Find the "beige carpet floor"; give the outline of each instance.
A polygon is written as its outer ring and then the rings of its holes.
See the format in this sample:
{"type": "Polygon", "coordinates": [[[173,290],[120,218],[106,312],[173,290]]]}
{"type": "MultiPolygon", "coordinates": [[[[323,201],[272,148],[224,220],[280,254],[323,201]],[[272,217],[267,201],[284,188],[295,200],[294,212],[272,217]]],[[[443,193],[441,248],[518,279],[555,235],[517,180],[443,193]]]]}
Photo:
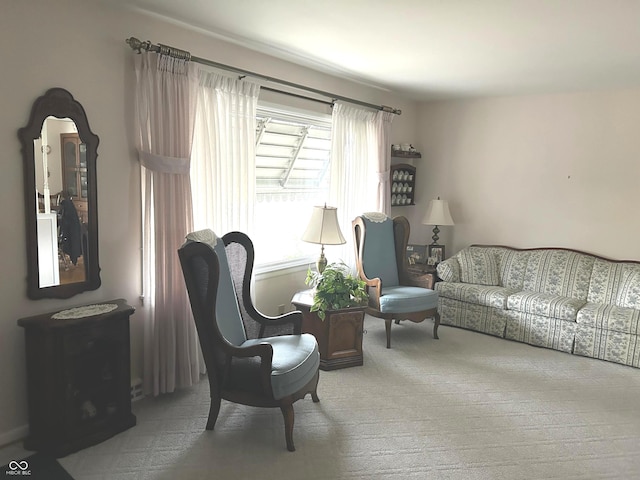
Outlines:
{"type": "Polygon", "coordinates": [[[207,378],[196,387],[154,399],[149,398],[133,403],[139,425],[105,442],[58,460],[76,480],[153,479],[401,479],[640,479],[640,370],[508,341],[442,325],[439,340],[431,338],[432,323],[393,325],[391,350],[385,348],[383,321],[366,317],[363,366],[321,373],[319,388],[320,404],[314,404],[310,398],[295,403],[296,421],[294,435],[297,452],[286,451],[281,412],[277,409],[259,409],[223,402],[215,432],[204,431],[209,402],[207,378]]]}

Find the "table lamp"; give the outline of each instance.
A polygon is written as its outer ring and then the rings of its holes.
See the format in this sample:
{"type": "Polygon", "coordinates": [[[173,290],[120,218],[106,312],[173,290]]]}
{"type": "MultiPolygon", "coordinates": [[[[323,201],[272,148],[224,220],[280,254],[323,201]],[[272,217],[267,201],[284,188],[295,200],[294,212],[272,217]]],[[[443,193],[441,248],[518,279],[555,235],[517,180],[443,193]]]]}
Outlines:
{"type": "Polygon", "coordinates": [[[310,221],[302,237],[302,240],[309,243],[321,244],[321,254],[316,263],[318,272],[322,273],[327,264],[326,258],[324,255],[324,245],[337,245],[347,243],[341,232],[337,217],[337,207],[327,207],[326,204],[323,206],[314,206],[310,221]]]}
{"type": "Polygon", "coordinates": [[[439,237],[438,234],[440,231],[438,226],[453,226],[454,222],[451,216],[449,209],[448,202],[444,200],[441,200],[439,196],[437,199],[430,201],[422,223],[426,225],[434,225],[432,240],[433,240],[432,245],[437,245],[439,237]]]}

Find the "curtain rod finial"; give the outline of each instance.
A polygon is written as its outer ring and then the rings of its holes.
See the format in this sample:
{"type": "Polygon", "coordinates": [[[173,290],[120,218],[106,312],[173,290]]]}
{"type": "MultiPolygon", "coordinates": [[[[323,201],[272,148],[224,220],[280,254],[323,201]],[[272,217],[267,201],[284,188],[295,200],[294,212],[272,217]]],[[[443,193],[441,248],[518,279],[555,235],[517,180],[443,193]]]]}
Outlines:
{"type": "Polygon", "coordinates": [[[131,37],[127,39],[126,38],[126,43],[130,46],[132,50],[134,50],[139,54],[141,53],[143,49],[148,50],[152,42],[148,41],[144,42],[141,41],[135,37],[131,37]]]}
{"type": "Polygon", "coordinates": [[[399,115],[403,112],[399,109],[395,109],[395,108],[383,105],[381,105],[380,110],[384,111],[385,112],[392,113],[398,115],[399,115]]]}

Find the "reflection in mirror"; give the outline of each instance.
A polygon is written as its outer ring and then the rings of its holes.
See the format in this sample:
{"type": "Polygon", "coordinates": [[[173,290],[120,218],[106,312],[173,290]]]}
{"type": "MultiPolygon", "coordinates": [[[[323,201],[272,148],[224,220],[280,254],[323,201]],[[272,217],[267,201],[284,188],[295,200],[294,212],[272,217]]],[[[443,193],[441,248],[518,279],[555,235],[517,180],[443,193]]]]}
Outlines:
{"type": "Polygon", "coordinates": [[[59,119],[49,115],[44,121],[40,137],[34,141],[35,174],[36,190],[38,195],[37,218],[39,287],[46,287],[86,281],[83,240],[87,233],[87,178],[86,145],[80,140],[75,122],[68,118],[59,119]]]}
{"type": "Polygon", "coordinates": [[[41,298],[45,297],[66,298],[86,290],[94,290],[100,286],[98,261],[96,173],[96,163],[98,138],[90,131],[84,110],[65,89],[54,88],[35,101],[31,114],[29,125],[19,130],[23,150],[27,236],[27,249],[29,265],[28,294],[30,298],[41,298]]]}

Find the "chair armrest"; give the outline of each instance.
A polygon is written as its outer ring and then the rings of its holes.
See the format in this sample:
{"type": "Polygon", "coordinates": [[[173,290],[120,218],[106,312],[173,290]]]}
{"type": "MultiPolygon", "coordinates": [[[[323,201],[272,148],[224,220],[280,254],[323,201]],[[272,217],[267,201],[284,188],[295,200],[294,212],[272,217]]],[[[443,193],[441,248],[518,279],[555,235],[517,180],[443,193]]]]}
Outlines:
{"type": "Polygon", "coordinates": [[[378,311],[380,308],[380,298],[382,295],[381,291],[382,287],[382,282],[380,278],[375,278],[373,279],[368,279],[364,280],[366,284],[369,297],[369,306],[374,308],[378,311]]]}
{"type": "Polygon", "coordinates": [[[358,261],[356,267],[358,276],[361,280],[365,282],[367,290],[369,297],[369,306],[378,310],[380,305],[379,301],[381,294],[382,282],[380,278],[375,278],[371,279],[367,277],[360,261],[358,261]]]}
{"type": "MultiPolygon", "coordinates": [[[[238,358],[260,357],[260,380],[263,391],[267,396],[273,396],[273,391],[271,381],[271,377],[273,353],[273,348],[269,343],[265,342],[255,345],[240,347],[233,345],[225,341],[223,349],[227,355],[228,359],[227,365],[230,365],[233,357],[238,358]]],[[[227,372],[225,372],[223,382],[226,381],[227,372]]]]}
{"type": "Polygon", "coordinates": [[[297,335],[301,334],[302,328],[302,321],[303,317],[301,311],[296,311],[288,312],[278,316],[266,316],[255,310],[258,317],[250,316],[261,325],[259,333],[259,337],[263,336],[266,327],[271,326],[284,325],[291,324],[293,327],[293,334],[297,335]]]}

